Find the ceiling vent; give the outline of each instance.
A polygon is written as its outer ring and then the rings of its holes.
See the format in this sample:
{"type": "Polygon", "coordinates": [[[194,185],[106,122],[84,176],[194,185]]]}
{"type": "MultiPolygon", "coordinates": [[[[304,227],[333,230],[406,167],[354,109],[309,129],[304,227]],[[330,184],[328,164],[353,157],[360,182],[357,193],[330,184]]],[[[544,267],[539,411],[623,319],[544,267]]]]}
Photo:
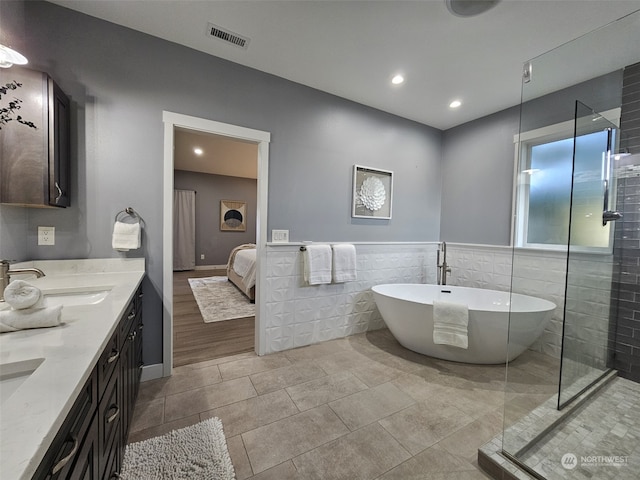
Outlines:
{"type": "Polygon", "coordinates": [[[227,29],[219,26],[212,23],[207,23],[207,36],[209,36],[220,40],[226,43],[247,50],[250,40],[250,39],[227,29]]]}

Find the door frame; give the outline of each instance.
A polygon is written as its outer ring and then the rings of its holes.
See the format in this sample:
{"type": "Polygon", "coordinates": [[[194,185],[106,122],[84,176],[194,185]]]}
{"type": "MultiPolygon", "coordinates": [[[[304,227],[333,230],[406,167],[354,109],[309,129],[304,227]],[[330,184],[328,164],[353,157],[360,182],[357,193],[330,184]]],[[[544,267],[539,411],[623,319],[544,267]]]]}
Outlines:
{"type": "Polygon", "coordinates": [[[162,376],[171,376],[173,364],[173,200],[174,178],[174,132],[176,127],[180,127],[252,142],[258,145],[258,160],[256,235],[256,283],[255,296],[256,312],[254,349],[259,356],[265,352],[265,339],[261,321],[264,317],[261,287],[264,283],[266,272],[262,266],[266,264],[267,218],[269,154],[270,133],[239,126],[167,111],[163,111],[164,135],[163,201],[163,355],[162,376]]]}

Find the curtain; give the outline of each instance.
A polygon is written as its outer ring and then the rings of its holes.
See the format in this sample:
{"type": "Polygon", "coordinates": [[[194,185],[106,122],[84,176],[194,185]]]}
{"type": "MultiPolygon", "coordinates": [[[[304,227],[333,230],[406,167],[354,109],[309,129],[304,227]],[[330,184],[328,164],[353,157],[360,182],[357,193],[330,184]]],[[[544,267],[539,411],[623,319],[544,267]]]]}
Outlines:
{"type": "Polygon", "coordinates": [[[181,190],[174,190],[173,211],[173,271],[193,270],[195,266],[195,191],[181,190]]]}

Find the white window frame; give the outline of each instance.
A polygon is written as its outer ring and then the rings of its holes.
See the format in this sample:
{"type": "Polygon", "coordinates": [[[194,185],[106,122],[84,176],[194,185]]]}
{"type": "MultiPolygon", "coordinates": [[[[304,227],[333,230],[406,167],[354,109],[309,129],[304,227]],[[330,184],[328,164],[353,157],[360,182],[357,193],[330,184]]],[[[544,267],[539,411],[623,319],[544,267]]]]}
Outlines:
{"type": "MultiPolygon", "coordinates": [[[[536,145],[548,143],[573,137],[575,125],[574,119],[555,124],[514,135],[514,168],[512,206],[512,220],[511,245],[516,248],[545,250],[550,251],[567,251],[568,245],[530,243],[526,242],[528,223],[528,190],[523,188],[518,189],[519,179],[527,173],[520,172],[520,159],[528,158],[531,148],[536,145]]],[[[587,253],[600,253],[611,254],[613,246],[613,229],[611,229],[611,235],[608,247],[582,247],[572,246],[572,250],[587,253]]],[[[621,108],[617,108],[597,113],[619,128],[621,108]]],[[[615,191],[614,184],[611,191],[615,191]]]]}

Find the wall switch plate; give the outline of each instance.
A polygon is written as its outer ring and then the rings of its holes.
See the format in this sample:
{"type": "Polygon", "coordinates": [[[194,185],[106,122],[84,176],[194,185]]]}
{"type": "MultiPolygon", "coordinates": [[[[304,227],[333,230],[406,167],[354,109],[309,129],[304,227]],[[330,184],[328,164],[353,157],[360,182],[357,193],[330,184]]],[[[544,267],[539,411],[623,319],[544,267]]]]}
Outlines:
{"type": "Polygon", "coordinates": [[[205,258],[205,254],[201,254],[200,257],[201,260],[204,260],[205,258]]]}
{"type": "Polygon", "coordinates": [[[275,243],[288,243],[289,241],[289,230],[272,230],[272,242],[275,243]]]}
{"type": "Polygon", "coordinates": [[[38,226],[38,245],[55,245],[55,227],[51,226],[38,226]]]}

